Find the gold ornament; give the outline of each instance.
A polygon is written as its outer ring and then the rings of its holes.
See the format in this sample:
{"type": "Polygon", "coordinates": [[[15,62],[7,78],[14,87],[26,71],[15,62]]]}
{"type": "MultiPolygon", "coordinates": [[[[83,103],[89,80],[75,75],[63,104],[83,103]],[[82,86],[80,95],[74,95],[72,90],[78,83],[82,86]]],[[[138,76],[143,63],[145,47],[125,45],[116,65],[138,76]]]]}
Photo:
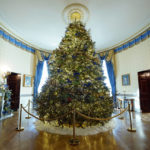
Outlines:
{"type": "Polygon", "coordinates": [[[54,95],[57,95],[59,93],[55,92],[54,95]]]}

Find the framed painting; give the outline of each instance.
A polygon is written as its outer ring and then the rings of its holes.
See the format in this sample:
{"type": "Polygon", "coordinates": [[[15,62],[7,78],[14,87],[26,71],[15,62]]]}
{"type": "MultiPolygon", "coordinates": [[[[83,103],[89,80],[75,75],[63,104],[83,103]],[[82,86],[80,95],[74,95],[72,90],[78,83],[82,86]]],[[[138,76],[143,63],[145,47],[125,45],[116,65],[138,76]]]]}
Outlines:
{"type": "Polygon", "coordinates": [[[26,87],[32,87],[32,76],[30,75],[24,75],[24,79],[23,86],[26,87]]]}
{"type": "Polygon", "coordinates": [[[122,76],[122,85],[125,86],[130,85],[130,75],[129,74],[125,74],[123,75],[122,76]]]}

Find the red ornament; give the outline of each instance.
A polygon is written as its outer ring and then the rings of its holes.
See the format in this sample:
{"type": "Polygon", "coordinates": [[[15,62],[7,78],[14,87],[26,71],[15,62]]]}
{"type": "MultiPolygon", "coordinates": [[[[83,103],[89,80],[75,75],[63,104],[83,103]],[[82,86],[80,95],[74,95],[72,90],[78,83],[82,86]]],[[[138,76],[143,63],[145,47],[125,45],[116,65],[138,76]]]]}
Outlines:
{"type": "Polygon", "coordinates": [[[68,98],[68,102],[71,102],[72,100],[69,96],[68,98]]]}

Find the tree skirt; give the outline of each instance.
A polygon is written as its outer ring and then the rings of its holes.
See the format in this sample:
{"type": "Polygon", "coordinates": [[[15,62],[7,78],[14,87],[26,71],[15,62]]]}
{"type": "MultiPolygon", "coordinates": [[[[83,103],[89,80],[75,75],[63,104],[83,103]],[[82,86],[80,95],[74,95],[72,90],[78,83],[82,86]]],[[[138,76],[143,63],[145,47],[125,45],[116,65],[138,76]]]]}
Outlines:
{"type": "MultiPolygon", "coordinates": [[[[72,127],[70,127],[70,128],[66,126],[62,128],[63,127],[56,127],[56,121],[52,121],[49,123],[43,123],[43,122],[38,120],[38,121],[35,122],[36,129],[40,131],[45,131],[51,133],[63,135],[72,135],[73,131],[72,127]]],[[[115,126],[115,120],[112,119],[112,120],[106,123],[102,126],[103,125],[99,124],[95,126],[88,127],[82,128],[77,128],[76,126],[76,135],[80,136],[83,135],[81,136],[92,135],[97,134],[101,132],[105,132],[110,130],[114,128],[115,126]]]]}
{"type": "Polygon", "coordinates": [[[150,113],[142,113],[141,115],[141,119],[144,121],[150,121],[150,113]]]}

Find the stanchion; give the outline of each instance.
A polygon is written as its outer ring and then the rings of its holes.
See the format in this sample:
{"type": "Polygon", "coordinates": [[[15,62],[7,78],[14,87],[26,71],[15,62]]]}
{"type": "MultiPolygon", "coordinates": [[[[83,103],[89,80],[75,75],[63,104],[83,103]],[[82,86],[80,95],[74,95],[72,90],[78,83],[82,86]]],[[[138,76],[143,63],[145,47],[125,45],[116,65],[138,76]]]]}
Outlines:
{"type": "Polygon", "coordinates": [[[29,112],[27,117],[24,118],[26,119],[30,119],[32,117],[29,116],[30,110],[30,99],[28,102],[28,112],[29,112]]]}
{"type": "MultiPolygon", "coordinates": [[[[121,114],[122,106],[122,101],[120,99],[120,112],[121,114]]],[[[124,116],[122,116],[123,114],[118,118],[121,120],[125,119],[124,118],[124,116]]]]}
{"type": "Polygon", "coordinates": [[[16,131],[23,131],[24,129],[25,128],[21,127],[22,115],[22,103],[19,108],[18,122],[18,128],[17,126],[16,131]]]}
{"type": "Polygon", "coordinates": [[[130,104],[128,102],[128,108],[130,121],[130,128],[126,129],[130,132],[136,132],[136,129],[132,127],[132,120],[131,115],[130,104]]]}
{"type": "Polygon", "coordinates": [[[75,108],[73,111],[73,137],[70,141],[70,144],[73,145],[77,145],[81,142],[77,139],[76,140],[75,129],[75,108]]]}

